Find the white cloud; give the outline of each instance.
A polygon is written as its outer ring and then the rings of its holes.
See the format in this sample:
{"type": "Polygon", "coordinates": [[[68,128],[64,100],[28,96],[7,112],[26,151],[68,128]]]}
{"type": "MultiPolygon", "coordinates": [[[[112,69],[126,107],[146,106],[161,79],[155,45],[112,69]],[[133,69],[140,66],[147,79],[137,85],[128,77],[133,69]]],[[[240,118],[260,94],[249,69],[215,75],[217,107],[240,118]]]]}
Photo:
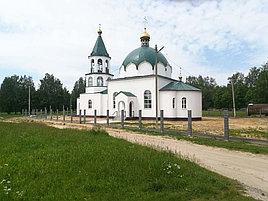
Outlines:
{"type": "MultiPolygon", "coordinates": [[[[119,67],[128,53],[140,45],[139,36],[143,27],[143,16],[147,16],[148,22],[148,31],[151,36],[151,47],[156,43],[160,46],[165,45],[163,53],[185,69],[184,76],[201,74],[215,77],[218,83],[224,84],[231,73],[239,70],[244,71],[252,65],[258,65],[267,60],[268,42],[268,24],[266,20],[268,16],[267,10],[268,2],[264,0],[246,0],[200,1],[194,5],[192,1],[136,1],[132,0],[128,1],[121,0],[113,1],[104,0],[94,1],[81,0],[77,1],[63,0],[52,1],[30,0],[21,1],[17,0],[0,2],[0,70],[5,67],[22,70],[43,76],[45,72],[52,73],[62,81],[71,90],[74,82],[88,71],[87,55],[91,52],[97,37],[98,23],[102,24],[104,42],[109,53],[112,58],[112,65],[119,67]],[[228,72],[223,73],[221,68],[205,65],[206,61],[214,60],[205,56],[203,51],[207,48],[217,52],[228,50],[235,52],[238,56],[243,53],[244,43],[248,47],[259,51],[251,52],[245,63],[250,66],[231,67],[228,72]]],[[[180,70],[173,64],[175,78],[180,70]]]]}

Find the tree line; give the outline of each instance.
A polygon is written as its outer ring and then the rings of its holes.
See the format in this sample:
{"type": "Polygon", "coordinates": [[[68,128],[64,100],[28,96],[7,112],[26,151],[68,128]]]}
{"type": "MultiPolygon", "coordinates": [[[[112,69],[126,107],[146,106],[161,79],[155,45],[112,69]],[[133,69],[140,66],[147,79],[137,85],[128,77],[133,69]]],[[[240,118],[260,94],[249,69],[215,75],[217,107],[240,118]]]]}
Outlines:
{"type": "Polygon", "coordinates": [[[74,85],[73,89],[71,93],[63,85],[59,79],[55,77],[51,74],[46,73],[44,78],[40,80],[39,88],[37,90],[32,79],[32,77],[24,75],[25,76],[20,76],[14,75],[10,77],[5,77],[1,85],[0,92],[0,111],[9,113],[14,112],[16,113],[21,111],[23,109],[28,109],[28,99],[30,93],[31,108],[39,109],[47,107],[47,109],[52,108],[52,110],[61,109],[63,105],[67,108],[76,108],[76,100],[79,96],[79,94],[85,92],[85,82],[82,77],[77,80],[74,85]]]}
{"type": "Polygon", "coordinates": [[[210,108],[214,108],[218,109],[225,108],[232,108],[232,81],[233,83],[234,89],[235,105],[237,109],[245,108],[250,103],[268,103],[268,62],[260,67],[252,67],[249,72],[247,76],[240,72],[235,73],[230,77],[228,77],[228,82],[226,86],[218,86],[214,78],[198,76],[198,77],[192,76],[186,77],[186,83],[196,87],[202,90],[202,101],[203,109],[206,110],[210,108]]]}
{"type": "MultiPolygon", "coordinates": [[[[20,76],[14,75],[10,77],[5,77],[1,85],[0,92],[0,112],[5,112],[9,113],[14,112],[19,112],[23,109],[28,108],[28,103],[29,89],[30,87],[31,108],[52,108],[53,110],[60,109],[64,106],[67,108],[76,108],[76,101],[80,94],[85,92],[85,80],[81,77],[76,81],[72,90],[70,93],[65,86],[64,88],[60,80],[52,75],[47,73],[44,78],[40,80],[39,88],[37,90],[31,76],[20,76]]],[[[228,82],[226,86],[218,86],[214,78],[210,77],[202,77],[200,74],[198,77],[192,76],[188,76],[186,79],[186,83],[198,88],[202,90],[202,101],[203,109],[206,110],[210,108],[215,108],[219,109],[224,108],[232,108],[232,88],[231,83],[233,82],[235,97],[236,109],[246,108],[249,103],[268,103],[268,62],[260,67],[255,67],[251,68],[247,76],[240,72],[234,74],[228,78],[228,82]]]]}

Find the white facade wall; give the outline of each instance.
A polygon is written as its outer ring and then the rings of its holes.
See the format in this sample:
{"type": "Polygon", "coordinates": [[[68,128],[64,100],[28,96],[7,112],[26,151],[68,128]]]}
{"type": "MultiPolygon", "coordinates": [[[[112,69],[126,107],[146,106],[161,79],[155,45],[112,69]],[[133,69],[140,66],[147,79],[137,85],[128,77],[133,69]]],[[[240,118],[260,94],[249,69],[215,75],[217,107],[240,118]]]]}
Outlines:
{"type": "MultiPolygon", "coordinates": [[[[136,64],[132,63],[128,64],[126,67],[126,72],[124,66],[121,66],[120,69],[120,78],[138,76],[143,76],[148,75],[155,74],[151,64],[146,61],[140,63],[137,70],[136,64]]],[[[165,77],[171,78],[172,69],[170,65],[168,65],[165,67],[160,61],[157,66],[158,68],[158,75],[161,75],[165,77]]]]}
{"type": "Polygon", "coordinates": [[[173,118],[187,118],[188,116],[188,110],[192,110],[192,117],[194,118],[198,118],[202,117],[202,92],[200,91],[160,91],[160,108],[165,111],[164,112],[164,116],[166,117],[173,118]],[[186,108],[182,108],[182,98],[186,97],[186,108]],[[175,99],[175,108],[172,107],[172,101],[174,97],[175,99]]]}
{"type": "MultiPolygon", "coordinates": [[[[142,116],[147,117],[151,117],[155,116],[155,79],[154,75],[149,77],[133,78],[134,79],[128,78],[130,79],[121,79],[108,81],[108,107],[110,108],[111,114],[114,114],[120,110],[120,108],[118,108],[118,101],[120,96],[121,98],[121,94],[116,97],[116,108],[113,108],[113,95],[115,92],[119,93],[120,91],[131,92],[134,96],[135,94],[136,98],[132,97],[127,98],[129,99],[124,99],[127,112],[127,117],[129,113],[129,105],[130,101],[132,101],[134,105],[133,104],[134,116],[138,118],[138,110],[142,110],[143,113],[142,116]],[[151,91],[152,108],[144,108],[144,93],[147,89],[151,91]]],[[[158,87],[159,89],[163,87],[168,84],[171,80],[160,77],[158,77],[158,87]]],[[[122,96],[126,96],[124,95],[122,94],[122,96]]],[[[159,97],[158,102],[160,99],[159,97]]],[[[160,107],[159,110],[160,112],[160,107]]]]}
{"type": "Polygon", "coordinates": [[[82,93],[84,94],[80,94],[80,98],[77,99],[77,115],[79,115],[79,110],[83,110],[81,112],[82,116],[84,113],[84,108],[86,111],[86,115],[90,116],[94,116],[94,111],[96,108],[97,112],[97,116],[106,116],[107,112],[107,105],[108,95],[99,93],[92,94],[82,93]],[[88,101],[91,100],[92,102],[92,108],[89,108],[88,105],[88,101]]]}

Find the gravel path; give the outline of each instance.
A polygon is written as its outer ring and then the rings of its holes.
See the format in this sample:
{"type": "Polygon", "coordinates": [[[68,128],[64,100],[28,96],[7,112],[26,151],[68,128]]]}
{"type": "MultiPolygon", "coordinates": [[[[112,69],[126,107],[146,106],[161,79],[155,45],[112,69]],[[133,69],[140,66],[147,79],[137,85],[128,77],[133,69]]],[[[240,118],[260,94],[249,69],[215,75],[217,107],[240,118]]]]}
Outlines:
{"type": "Polygon", "coordinates": [[[263,200],[268,200],[268,156],[262,155],[258,155],[244,152],[234,151],[227,150],[227,149],[211,147],[202,145],[195,144],[187,141],[173,139],[169,137],[161,136],[154,136],[135,133],[121,130],[111,129],[107,129],[107,132],[112,136],[117,138],[121,138],[131,142],[147,146],[153,147],[159,149],[168,150],[181,156],[187,158],[203,167],[220,174],[233,179],[237,180],[245,186],[248,191],[249,195],[255,198],[263,200]]]}

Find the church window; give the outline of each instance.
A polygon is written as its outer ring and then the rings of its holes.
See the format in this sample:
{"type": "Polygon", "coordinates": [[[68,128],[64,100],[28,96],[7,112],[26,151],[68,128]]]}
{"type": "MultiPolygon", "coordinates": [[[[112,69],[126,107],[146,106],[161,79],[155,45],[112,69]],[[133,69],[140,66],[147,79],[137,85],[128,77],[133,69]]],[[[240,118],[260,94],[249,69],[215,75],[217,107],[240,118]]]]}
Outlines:
{"type": "Polygon", "coordinates": [[[98,77],[97,80],[97,86],[103,86],[103,78],[102,77],[98,77]]]}
{"type": "Polygon", "coordinates": [[[106,73],[109,73],[108,63],[108,59],[107,61],[106,59],[105,64],[106,73]]]}
{"type": "Polygon", "coordinates": [[[93,86],[93,81],[92,77],[89,77],[88,80],[88,85],[89,87],[93,86]]]}
{"type": "Polygon", "coordinates": [[[182,99],[182,108],[185,109],[186,107],[186,98],[184,96],[182,99]]]}
{"type": "Polygon", "coordinates": [[[91,62],[91,72],[94,72],[95,63],[94,65],[94,59],[92,59],[91,62]]]}
{"type": "Polygon", "coordinates": [[[172,101],[172,108],[175,108],[175,98],[173,98],[172,101]]]}
{"type": "Polygon", "coordinates": [[[152,108],[152,102],[151,95],[151,91],[147,90],[144,92],[144,108],[152,108]]]}
{"type": "Polygon", "coordinates": [[[90,99],[88,102],[88,108],[91,109],[92,107],[92,101],[90,99]]]}
{"type": "Polygon", "coordinates": [[[118,93],[116,92],[114,92],[113,95],[113,108],[116,108],[116,103],[115,98],[118,93]]]}
{"type": "Polygon", "coordinates": [[[102,72],[103,70],[103,66],[102,59],[98,59],[98,72],[102,72]]]}

